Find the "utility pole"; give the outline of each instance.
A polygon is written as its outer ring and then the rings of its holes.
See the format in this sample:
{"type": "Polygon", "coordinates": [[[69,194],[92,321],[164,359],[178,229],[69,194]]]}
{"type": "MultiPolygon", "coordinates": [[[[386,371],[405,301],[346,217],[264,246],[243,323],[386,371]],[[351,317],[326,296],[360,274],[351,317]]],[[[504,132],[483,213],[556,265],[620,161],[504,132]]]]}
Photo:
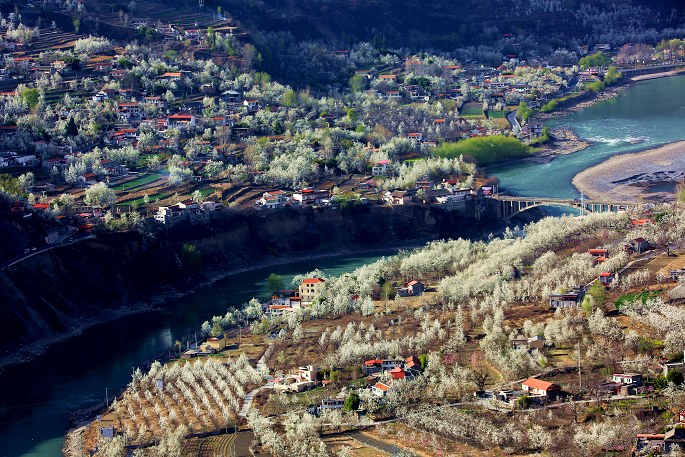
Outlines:
{"type": "Polygon", "coordinates": [[[107,410],[109,408],[108,403],[108,388],[105,388],[106,392],[106,406],[107,410]]]}
{"type": "Polygon", "coordinates": [[[585,215],[585,204],[584,206],[585,198],[584,193],[581,189],[581,196],[580,200],[581,206],[581,216],[585,215]]]}
{"type": "Polygon", "coordinates": [[[578,363],[579,383],[579,389],[582,388],[581,368],[581,344],[579,340],[578,347],[578,363]]]}

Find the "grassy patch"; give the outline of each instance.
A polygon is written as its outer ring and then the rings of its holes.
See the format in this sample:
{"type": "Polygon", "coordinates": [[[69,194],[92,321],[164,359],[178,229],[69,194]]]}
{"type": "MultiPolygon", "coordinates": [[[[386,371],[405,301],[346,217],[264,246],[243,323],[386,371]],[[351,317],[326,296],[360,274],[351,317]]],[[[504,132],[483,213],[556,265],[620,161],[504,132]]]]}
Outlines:
{"type": "Polygon", "coordinates": [[[619,310],[623,307],[627,305],[631,305],[634,301],[641,301],[644,305],[649,298],[655,297],[659,295],[661,291],[655,291],[653,292],[644,292],[636,294],[626,294],[621,296],[617,298],[614,302],[615,309],[619,310]]]}
{"type": "Polygon", "coordinates": [[[462,109],[460,112],[460,116],[464,117],[465,116],[482,116],[483,114],[483,109],[469,108],[467,109],[462,109]]]}
{"type": "MultiPolygon", "coordinates": [[[[139,206],[145,204],[144,197],[133,200],[130,200],[117,203],[116,206],[125,206],[132,205],[135,201],[139,206]]],[[[156,194],[154,195],[150,195],[149,198],[150,203],[152,204],[156,202],[156,200],[163,200],[172,194],[156,194]]]]}
{"type": "Polygon", "coordinates": [[[487,114],[488,118],[493,119],[500,119],[505,118],[505,112],[503,111],[488,111],[487,114]]]}
{"type": "Polygon", "coordinates": [[[161,178],[162,176],[159,174],[150,174],[121,184],[121,185],[114,187],[114,190],[119,190],[119,191],[123,190],[130,189],[137,186],[143,185],[161,178]]]}
{"type": "Polygon", "coordinates": [[[473,157],[481,166],[492,163],[504,161],[509,159],[525,157],[534,151],[517,139],[499,135],[500,136],[481,137],[465,139],[455,143],[445,143],[434,149],[433,154],[438,157],[455,158],[461,155],[473,157]]]}

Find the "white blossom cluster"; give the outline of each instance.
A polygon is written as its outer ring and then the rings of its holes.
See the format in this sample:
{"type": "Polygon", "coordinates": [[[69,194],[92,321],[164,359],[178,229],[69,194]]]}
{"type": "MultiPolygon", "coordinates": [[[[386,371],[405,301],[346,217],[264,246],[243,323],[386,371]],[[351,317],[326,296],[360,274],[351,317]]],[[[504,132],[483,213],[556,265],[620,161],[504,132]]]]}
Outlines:
{"type": "Polygon", "coordinates": [[[148,373],[143,375],[138,369],[131,384],[121,400],[113,402],[112,407],[117,417],[133,442],[144,444],[166,435],[174,429],[182,426],[191,431],[203,428],[215,428],[223,426],[234,420],[246,393],[244,387],[256,385],[262,382],[264,375],[251,366],[243,353],[239,358],[223,362],[213,358],[183,364],[165,365],[155,362],[148,373]],[[156,383],[158,379],[162,380],[164,389],[159,389],[156,383]]]}

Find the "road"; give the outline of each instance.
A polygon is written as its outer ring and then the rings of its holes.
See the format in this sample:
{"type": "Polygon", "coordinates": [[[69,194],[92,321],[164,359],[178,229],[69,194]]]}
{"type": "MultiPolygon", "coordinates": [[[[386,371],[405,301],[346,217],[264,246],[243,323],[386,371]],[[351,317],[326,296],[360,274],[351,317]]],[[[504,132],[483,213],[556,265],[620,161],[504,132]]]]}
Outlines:
{"type": "Polygon", "coordinates": [[[96,238],[95,236],[85,232],[78,232],[78,229],[74,227],[68,227],[69,229],[66,235],[61,237],[53,243],[49,245],[36,248],[36,250],[18,255],[4,262],[0,263],[0,270],[3,270],[35,255],[57,248],[69,245],[88,239],[96,238]],[[69,237],[73,238],[73,241],[66,241],[69,237]]]}
{"type": "MultiPolygon", "coordinates": [[[[273,383],[274,377],[269,375],[267,377],[267,384],[257,388],[250,392],[245,396],[243,405],[238,415],[240,417],[246,418],[249,411],[252,405],[255,396],[261,389],[265,388],[269,388],[273,387],[273,383]]],[[[258,361],[256,367],[257,371],[262,372],[262,373],[266,371],[265,357],[268,350],[264,354],[258,361]]],[[[273,343],[269,343],[270,347],[273,343]]]]}
{"type": "Polygon", "coordinates": [[[510,124],[512,128],[512,133],[515,135],[520,135],[521,133],[521,127],[517,119],[516,118],[516,113],[515,111],[511,111],[506,114],[506,118],[507,120],[510,124]]]}
{"type": "Polygon", "coordinates": [[[358,431],[348,434],[352,439],[353,439],[363,445],[368,446],[391,455],[395,455],[400,448],[403,452],[403,455],[410,456],[418,456],[405,448],[393,445],[376,439],[367,435],[365,435],[358,431]]]}

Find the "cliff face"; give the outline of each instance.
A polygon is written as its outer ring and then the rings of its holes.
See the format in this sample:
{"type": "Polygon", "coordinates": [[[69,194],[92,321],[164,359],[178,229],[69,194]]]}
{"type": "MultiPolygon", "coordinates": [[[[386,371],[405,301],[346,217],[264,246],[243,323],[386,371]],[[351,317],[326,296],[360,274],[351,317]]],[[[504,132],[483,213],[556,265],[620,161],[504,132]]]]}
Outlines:
{"type": "MultiPolygon", "coordinates": [[[[272,257],[283,257],[289,254],[331,250],[342,247],[366,247],[395,244],[417,240],[481,236],[491,232],[497,223],[494,219],[478,221],[460,212],[446,212],[418,205],[403,207],[365,207],[347,211],[323,211],[317,210],[217,212],[209,225],[180,224],[173,227],[159,227],[151,237],[136,232],[100,233],[97,238],[44,252],[0,272],[0,348],[58,334],[89,318],[102,318],[122,306],[145,300],[168,286],[182,290],[199,272],[190,272],[190,263],[181,251],[184,244],[193,245],[200,252],[203,268],[230,268],[272,257]]],[[[17,223],[10,228],[0,217],[0,228],[19,244],[26,236],[17,223]]]]}

